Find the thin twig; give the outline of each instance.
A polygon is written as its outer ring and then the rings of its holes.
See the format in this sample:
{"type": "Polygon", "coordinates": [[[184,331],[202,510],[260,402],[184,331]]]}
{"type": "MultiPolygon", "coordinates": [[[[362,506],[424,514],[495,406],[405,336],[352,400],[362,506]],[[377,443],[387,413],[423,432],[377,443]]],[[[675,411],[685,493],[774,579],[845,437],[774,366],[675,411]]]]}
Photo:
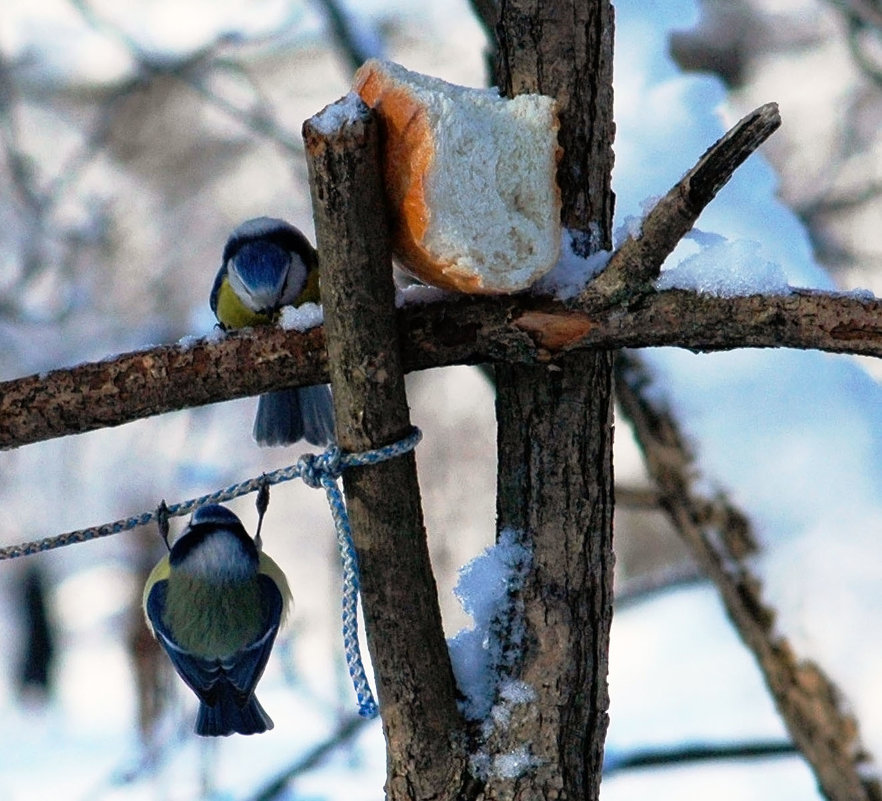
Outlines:
{"type": "Polygon", "coordinates": [[[358,18],[342,3],[332,0],[315,0],[326,16],[338,48],[343,52],[349,65],[353,71],[357,69],[369,58],[383,58],[383,47],[379,34],[367,18],[358,18]]]}
{"type": "Polygon", "coordinates": [[[324,760],[335,751],[343,747],[356,735],[360,732],[369,721],[357,715],[345,717],[330,736],[307,752],[291,765],[268,782],[250,797],[249,801],[272,801],[282,794],[294,779],[321,765],[324,760]]]}
{"type": "Polygon", "coordinates": [[[792,743],[785,741],[759,741],[741,743],[684,745],[661,748],[632,751],[616,755],[604,767],[604,777],[629,770],[688,764],[701,762],[731,760],[754,760],[760,758],[774,758],[794,755],[799,753],[792,743]]]}
{"type": "Polygon", "coordinates": [[[621,581],[617,581],[615,593],[615,603],[617,609],[640,604],[659,594],[676,588],[692,586],[704,583],[708,585],[708,579],[699,566],[691,561],[673,565],[621,581]]]}
{"type": "MultiPolygon", "coordinates": [[[[246,43],[250,45],[272,42],[287,31],[293,23],[293,17],[289,16],[274,30],[264,35],[247,39],[222,32],[216,39],[187,55],[165,58],[150,53],[130,34],[96,11],[87,0],[69,0],[74,8],[91,27],[123,45],[137,64],[139,73],[116,92],[114,96],[117,100],[161,76],[173,77],[193,89],[218,109],[256,133],[269,139],[291,153],[302,154],[302,146],[298,137],[278,124],[264,103],[257,103],[258,111],[242,109],[209,88],[204,79],[211,69],[240,67],[235,63],[222,56],[224,49],[246,43]]],[[[257,88],[252,86],[257,95],[257,88]]]]}

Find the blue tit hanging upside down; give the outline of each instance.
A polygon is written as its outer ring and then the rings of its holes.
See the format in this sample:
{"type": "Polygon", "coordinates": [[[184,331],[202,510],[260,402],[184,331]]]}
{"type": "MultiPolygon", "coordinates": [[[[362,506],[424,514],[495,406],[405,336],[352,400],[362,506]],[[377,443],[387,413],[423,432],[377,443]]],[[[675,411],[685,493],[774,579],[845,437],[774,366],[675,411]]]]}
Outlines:
{"type": "Polygon", "coordinates": [[[273,727],[273,722],[255,697],[255,688],[264,670],[277,633],[284,620],[290,600],[289,586],[279,566],[259,549],[260,542],[251,539],[237,516],[221,505],[207,505],[195,510],[185,531],[149,575],[142,598],[146,618],[181,678],[196,694],[201,702],[194,731],[203,737],[261,733],[273,727]]]}
{"type": "MultiPolygon", "coordinates": [[[[300,231],[283,220],[260,216],[242,223],[231,234],[224,248],[221,265],[210,296],[210,307],[224,330],[275,323],[283,306],[319,301],[318,262],[316,251],[300,231]]],[[[334,440],[333,406],[329,386],[320,385],[273,392],[260,396],[253,431],[254,437],[260,445],[286,445],[305,439],[313,445],[322,446],[334,440]]]]}

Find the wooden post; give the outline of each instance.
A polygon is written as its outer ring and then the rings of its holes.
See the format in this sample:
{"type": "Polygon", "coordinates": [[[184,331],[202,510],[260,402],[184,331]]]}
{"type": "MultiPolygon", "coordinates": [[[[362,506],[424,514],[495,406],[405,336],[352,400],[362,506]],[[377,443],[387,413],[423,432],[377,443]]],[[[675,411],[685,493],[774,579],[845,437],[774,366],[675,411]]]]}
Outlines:
{"type": "MultiPolygon", "coordinates": [[[[455,702],[455,684],[441,622],[436,586],[430,566],[413,452],[376,465],[348,469],[342,476],[354,541],[359,556],[364,617],[387,744],[387,798],[392,799],[453,798],[464,779],[465,761],[461,719],[455,702]]],[[[304,129],[321,272],[321,289],[339,445],[346,452],[358,452],[392,444],[411,431],[395,317],[394,290],[378,150],[378,126],[372,111],[352,94],[305,122],[304,129]]]]}

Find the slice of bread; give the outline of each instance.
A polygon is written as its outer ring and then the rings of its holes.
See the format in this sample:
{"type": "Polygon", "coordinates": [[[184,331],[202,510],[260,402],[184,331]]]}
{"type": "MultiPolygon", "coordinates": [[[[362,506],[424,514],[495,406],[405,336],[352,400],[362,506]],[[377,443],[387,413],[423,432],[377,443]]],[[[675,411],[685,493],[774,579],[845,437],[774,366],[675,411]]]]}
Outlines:
{"type": "Polygon", "coordinates": [[[539,95],[521,95],[513,99],[501,98],[496,91],[461,87],[408,70],[396,64],[373,60],[364,64],[355,75],[354,89],[379,115],[383,124],[384,178],[392,213],[393,250],[403,266],[428,284],[464,292],[492,294],[511,293],[530,286],[556,264],[561,243],[560,194],[555,178],[560,149],[557,140],[558,122],[554,99],[539,95]]]}

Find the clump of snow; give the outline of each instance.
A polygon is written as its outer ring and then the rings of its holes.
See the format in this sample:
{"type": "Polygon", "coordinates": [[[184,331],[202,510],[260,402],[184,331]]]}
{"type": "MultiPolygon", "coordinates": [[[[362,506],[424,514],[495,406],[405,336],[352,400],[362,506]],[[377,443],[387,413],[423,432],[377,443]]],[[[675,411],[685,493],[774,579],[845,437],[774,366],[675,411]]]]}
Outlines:
{"type": "Polygon", "coordinates": [[[448,642],[454,672],[459,689],[463,693],[462,712],[471,720],[482,721],[479,744],[469,758],[473,775],[483,777],[517,778],[537,764],[528,747],[524,744],[505,754],[490,754],[486,744],[494,733],[509,728],[514,708],[533,702],[537,696],[533,687],[507,675],[519,653],[526,635],[522,600],[519,593],[531,564],[532,552],[524,543],[524,534],[505,528],[499,535],[498,542],[462,568],[455,592],[464,609],[474,620],[473,628],[461,631],[448,642]]]}
{"type": "Polygon", "coordinates": [[[323,320],[323,310],[320,304],[309,302],[296,306],[287,306],[282,308],[279,323],[283,329],[304,332],[322,324],[323,320]]]}
{"type": "Polygon", "coordinates": [[[628,238],[635,238],[639,237],[642,231],[642,226],[643,218],[634,215],[625,216],[621,224],[615,228],[613,238],[614,246],[617,250],[628,238]]]}
{"type": "Polygon", "coordinates": [[[452,294],[448,291],[440,288],[419,283],[413,283],[406,286],[396,287],[395,304],[397,308],[401,308],[406,305],[417,305],[429,303],[442,300],[452,294]]]}
{"type": "Polygon", "coordinates": [[[462,630],[447,642],[457,684],[465,699],[462,703],[464,713],[468,718],[478,720],[483,718],[488,713],[492,703],[493,683],[490,668],[490,660],[486,645],[485,632],[477,627],[469,630],[462,630]]]}
{"type": "Polygon", "coordinates": [[[684,235],[683,239],[693,241],[700,247],[704,248],[723,244],[727,241],[725,236],[718,233],[702,230],[694,227],[684,235]]]}
{"type": "Polygon", "coordinates": [[[218,325],[211,328],[205,336],[205,340],[208,342],[221,342],[226,336],[226,331],[218,325]]]}
{"type": "Polygon", "coordinates": [[[498,701],[492,707],[487,718],[484,723],[482,734],[485,738],[489,738],[495,729],[504,729],[508,727],[515,707],[532,702],[536,699],[536,692],[532,686],[522,681],[510,679],[505,679],[498,685],[498,701]]]}
{"type": "MultiPolygon", "coordinates": [[[[464,694],[463,713],[471,720],[485,720],[490,714],[500,688],[500,672],[513,657],[502,650],[502,635],[510,648],[522,642],[525,634],[523,621],[519,615],[522,603],[516,596],[531,562],[531,551],[522,542],[522,535],[510,528],[500,532],[498,542],[462,568],[455,593],[463,608],[474,620],[474,628],[462,630],[448,641],[453,668],[459,689],[464,694]]],[[[510,687],[506,690],[512,698],[526,697],[528,690],[510,687]]]]}
{"type": "Polygon", "coordinates": [[[484,750],[479,750],[469,756],[469,771],[472,776],[485,779],[490,775],[492,766],[492,759],[484,750]]]}
{"type": "Polygon", "coordinates": [[[639,204],[642,212],[640,216],[632,215],[625,216],[620,224],[614,229],[613,236],[614,247],[619,248],[629,238],[636,238],[641,235],[643,220],[658,203],[661,197],[653,195],[645,198],[639,204]]]}
{"type": "Polygon", "coordinates": [[[367,107],[357,93],[351,91],[341,99],[327,106],[321,111],[310,118],[309,123],[316,132],[326,136],[332,134],[345,126],[350,125],[362,118],[367,112],[367,107]]]}
{"type": "Polygon", "coordinates": [[[534,688],[530,685],[522,681],[509,679],[505,681],[500,685],[499,692],[500,699],[512,705],[530,703],[536,699],[536,693],[534,688]]]}
{"type": "Polygon", "coordinates": [[[189,350],[193,348],[197,343],[201,341],[201,338],[194,335],[185,335],[179,339],[177,344],[184,350],[189,350]]]}
{"type": "Polygon", "coordinates": [[[721,297],[730,297],[754,294],[780,294],[790,292],[782,269],[778,265],[766,260],[760,255],[761,247],[759,243],[748,240],[729,240],[719,235],[693,231],[690,236],[700,247],[699,252],[684,259],[675,266],[663,269],[656,285],[659,290],[672,289],[685,289],[721,297]]]}
{"type": "Polygon", "coordinates": [[[528,746],[524,745],[505,754],[500,754],[493,757],[489,772],[491,776],[506,779],[517,779],[538,765],[539,760],[530,751],[528,746]]]}
{"type": "Polygon", "coordinates": [[[563,233],[559,259],[553,268],[533,285],[532,290],[535,294],[550,295],[561,301],[570,299],[579,294],[589,281],[603,270],[612,254],[608,251],[599,251],[586,258],[575,253],[573,249],[573,234],[565,229],[563,233]]]}

